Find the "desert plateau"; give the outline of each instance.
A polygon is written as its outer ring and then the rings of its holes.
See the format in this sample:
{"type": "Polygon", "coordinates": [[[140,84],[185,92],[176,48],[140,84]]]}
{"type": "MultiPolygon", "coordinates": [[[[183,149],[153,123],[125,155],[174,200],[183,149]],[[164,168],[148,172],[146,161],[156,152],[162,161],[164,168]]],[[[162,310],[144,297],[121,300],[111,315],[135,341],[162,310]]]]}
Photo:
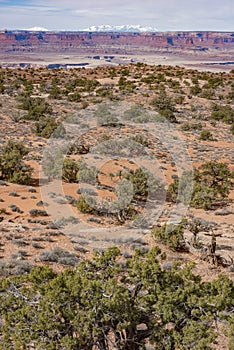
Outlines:
{"type": "Polygon", "coordinates": [[[41,32],[1,30],[0,35],[0,315],[0,349],[33,350],[141,350],[145,349],[180,350],[234,350],[234,74],[234,33],[206,31],[150,33],[41,32]]]}

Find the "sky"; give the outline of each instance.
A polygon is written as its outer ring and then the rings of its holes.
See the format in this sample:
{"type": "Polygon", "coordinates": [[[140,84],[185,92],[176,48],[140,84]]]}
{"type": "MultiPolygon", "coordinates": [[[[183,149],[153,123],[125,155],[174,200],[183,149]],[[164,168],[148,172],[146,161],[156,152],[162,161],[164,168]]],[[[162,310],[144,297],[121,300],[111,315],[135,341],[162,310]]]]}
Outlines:
{"type": "Polygon", "coordinates": [[[80,30],[95,25],[100,25],[104,24],[115,25],[129,24],[156,27],[159,31],[182,30],[197,30],[234,31],[234,11],[233,0],[144,0],[61,0],[0,0],[0,29],[27,29],[35,26],[44,27],[50,30],[80,30]]]}

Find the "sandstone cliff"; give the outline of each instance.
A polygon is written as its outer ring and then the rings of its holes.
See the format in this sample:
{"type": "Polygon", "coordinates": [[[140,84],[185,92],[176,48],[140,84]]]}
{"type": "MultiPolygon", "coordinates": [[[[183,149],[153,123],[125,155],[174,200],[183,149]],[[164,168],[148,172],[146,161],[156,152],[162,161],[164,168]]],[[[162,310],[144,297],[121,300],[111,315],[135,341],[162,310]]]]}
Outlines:
{"type": "Polygon", "coordinates": [[[124,53],[132,53],[137,51],[154,52],[158,50],[165,51],[189,50],[200,51],[215,50],[219,51],[226,50],[234,50],[234,32],[173,32],[151,33],[108,33],[86,32],[32,32],[22,31],[10,32],[0,32],[0,53],[19,52],[78,52],[93,52],[124,53]]]}

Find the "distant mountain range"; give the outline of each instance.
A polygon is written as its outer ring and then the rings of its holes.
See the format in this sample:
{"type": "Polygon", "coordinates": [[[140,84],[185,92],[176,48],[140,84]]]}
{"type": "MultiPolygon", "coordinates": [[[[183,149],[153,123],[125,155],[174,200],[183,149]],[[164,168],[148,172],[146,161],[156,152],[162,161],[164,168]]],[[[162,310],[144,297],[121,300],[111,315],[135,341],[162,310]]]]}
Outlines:
{"type": "Polygon", "coordinates": [[[97,32],[141,32],[158,32],[158,29],[155,27],[146,26],[136,25],[119,25],[115,26],[107,25],[101,25],[99,26],[92,26],[88,28],[83,29],[82,31],[97,32]]]}
{"type": "Polygon", "coordinates": [[[45,32],[49,31],[49,30],[43,27],[40,27],[36,26],[31,28],[25,29],[26,31],[41,32],[45,32]]]}
{"type": "MultiPolygon", "coordinates": [[[[128,25],[119,25],[115,26],[107,25],[93,26],[83,29],[79,29],[76,31],[95,32],[135,32],[139,33],[150,32],[158,32],[158,29],[155,27],[136,25],[130,25],[126,24],[128,25]]],[[[36,26],[31,28],[25,29],[26,31],[35,32],[45,32],[49,31],[49,30],[43,27],[36,26]]]]}

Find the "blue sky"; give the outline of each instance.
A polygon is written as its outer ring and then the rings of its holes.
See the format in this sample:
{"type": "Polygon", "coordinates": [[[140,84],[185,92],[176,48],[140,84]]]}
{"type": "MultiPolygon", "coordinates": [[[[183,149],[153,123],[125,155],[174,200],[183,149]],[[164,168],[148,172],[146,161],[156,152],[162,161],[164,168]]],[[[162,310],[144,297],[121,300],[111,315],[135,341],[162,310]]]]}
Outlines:
{"type": "Polygon", "coordinates": [[[179,1],[173,0],[98,0],[5,0],[0,0],[0,28],[15,29],[24,29],[36,26],[44,27],[50,30],[79,30],[94,25],[108,24],[112,25],[131,24],[137,24],[153,26],[163,31],[168,30],[205,30],[234,31],[234,11],[233,0],[181,0],[179,1]]]}

